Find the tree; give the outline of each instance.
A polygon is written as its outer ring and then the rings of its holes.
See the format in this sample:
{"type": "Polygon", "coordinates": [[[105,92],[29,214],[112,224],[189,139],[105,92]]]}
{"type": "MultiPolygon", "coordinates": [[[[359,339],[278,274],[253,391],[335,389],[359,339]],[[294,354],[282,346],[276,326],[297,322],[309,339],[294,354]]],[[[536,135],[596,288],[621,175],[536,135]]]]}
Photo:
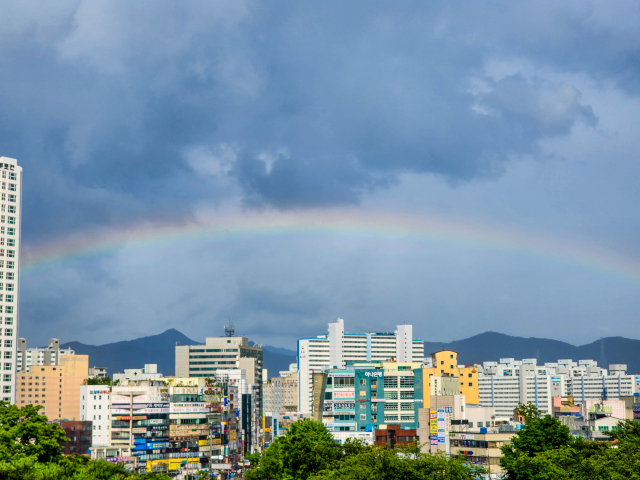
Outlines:
{"type": "Polygon", "coordinates": [[[49,424],[46,417],[38,413],[40,406],[28,405],[22,408],[1,402],[0,407],[0,461],[16,460],[25,457],[33,457],[38,462],[46,463],[51,462],[57,462],[62,458],[61,449],[61,444],[68,440],[63,429],[56,423],[49,424]]]}
{"type": "Polygon", "coordinates": [[[511,480],[518,479],[528,479],[541,478],[539,468],[533,458],[540,453],[572,446],[573,440],[569,428],[563,425],[556,419],[549,415],[541,416],[542,412],[529,402],[528,406],[520,404],[517,412],[525,417],[525,427],[516,434],[511,440],[511,444],[502,446],[503,456],[500,461],[501,466],[507,471],[507,479],[511,480]]]}
{"type": "Polygon", "coordinates": [[[267,449],[257,468],[248,471],[246,476],[248,480],[271,480],[286,479],[305,480],[311,475],[328,468],[344,456],[343,449],[334,439],[321,422],[307,419],[292,423],[284,436],[277,438],[267,449]]]}
{"type": "Polygon", "coordinates": [[[112,384],[112,379],[109,377],[101,377],[103,378],[96,377],[92,377],[94,378],[89,378],[85,379],[83,383],[86,385],[104,385],[111,386],[112,384]]]}

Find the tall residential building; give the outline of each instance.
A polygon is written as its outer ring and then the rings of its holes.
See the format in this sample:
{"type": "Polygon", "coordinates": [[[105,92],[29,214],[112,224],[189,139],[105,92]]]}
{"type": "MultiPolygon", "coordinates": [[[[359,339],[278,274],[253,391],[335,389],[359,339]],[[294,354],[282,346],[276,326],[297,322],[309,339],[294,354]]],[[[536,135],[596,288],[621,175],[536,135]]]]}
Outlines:
{"type": "Polygon", "coordinates": [[[84,382],[88,377],[88,355],[63,355],[59,366],[31,366],[28,372],[21,372],[17,374],[16,392],[18,396],[16,404],[21,407],[29,404],[39,405],[43,407],[40,412],[51,420],[77,420],[81,419],[80,396],[80,391],[84,382]]]}
{"type": "Polygon", "coordinates": [[[506,358],[496,362],[484,362],[478,377],[479,389],[479,403],[486,406],[494,406],[497,416],[511,418],[515,409],[519,403],[533,403],[545,413],[552,413],[553,407],[552,398],[557,396],[562,397],[573,397],[576,402],[581,404],[588,400],[615,399],[640,393],[640,376],[626,374],[626,365],[610,365],[609,370],[599,367],[594,360],[581,360],[577,362],[565,359],[547,363],[542,366],[537,365],[537,359],[524,359],[518,362],[512,358],[506,358]]]}
{"type": "Polygon", "coordinates": [[[20,262],[22,169],[14,158],[0,157],[0,289],[0,329],[3,337],[0,341],[0,354],[2,358],[3,365],[0,383],[3,401],[12,403],[16,403],[16,380],[17,334],[19,326],[19,282],[20,262]]]}
{"type": "Polygon", "coordinates": [[[399,361],[401,357],[404,363],[423,362],[424,358],[424,345],[423,341],[412,338],[412,325],[399,325],[394,333],[383,333],[377,332],[354,334],[344,332],[344,319],[338,319],[333,323],[329,324],[327,334],[298,340],[298,374],[299,404],[300,412],[310,415],[313,411],[313,385],[312,372],[330,368],[343,368],[346,362],[381,362],[392,359],[399,361]]]}
{"type": "Polygon", "coordinates": [[[217,371],[227,369],[245,369],[248,383],[258,387],[258,401],[259,409],[262,410],[262,380],[263,354],[261,346],[249,346],[249,340],[245,337],[225,336],[227,337],[207,337],[204,345],[177,345],[175,352],[175,376],[180,377],[200,377],[205,378],[214,376],[217,371]]]}
{"type": "Polygon", "coordinates": [[[17,350],[16,357],[17,371],[27,371],[31,365],[60,365],[60,355],[74,355],[75,352],[70,348],[60,349],[60,340],[56,338],[51,338],[48,343],[48,346],[44,348],[36,348],[38,347],[27,348],[27,340],[24,338],[18,338],[17,350]]]}

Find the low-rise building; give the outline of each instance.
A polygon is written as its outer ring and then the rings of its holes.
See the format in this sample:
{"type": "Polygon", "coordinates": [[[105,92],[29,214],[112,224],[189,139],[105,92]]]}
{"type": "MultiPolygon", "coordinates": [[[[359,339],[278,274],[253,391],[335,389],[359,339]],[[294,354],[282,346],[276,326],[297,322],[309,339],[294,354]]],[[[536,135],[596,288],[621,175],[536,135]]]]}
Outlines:
{"type": "Polygon", "coordinates": [[[92,421],[63,421],[59,423],[61,427],[65,432],[66,436],[69,440],[63,443],[62,445],[63,455],[79,454],[88,455],[90,450],[92,447],[92,421]]]}
{"type": "Polygon", "coordinates": [[[511,438],[517,433],[513,432],[486,432],[482,433],[477,429],[473,431],[461,432],[452,431],[449,435],[449,453],[453,456],[461,456],[465,457],[469,463],[484,466],[488,471],[490,478],[497,478],[505,472],[500,465],[500,459],[502,456],[501,446],[511,444],[511,438]]]}
{"type": "Polygon", "coordinates": [[[411,446],[415,446],[418,442],[417,429],[405,429],[402,425],[395,425],[385,425],[385,428],[375,430],[375,445],[391,448],[398,446],[406,447],[411,446]]]}
{"type": "Polygon", "coordinates": [[[145,364],[143,369],[126,369],[122,372],[113,374],[113,381],[123,382],[128,381],[140,381],[159,380],[163,378],[163,375],[157,371],[157,364],[145,364]]]}

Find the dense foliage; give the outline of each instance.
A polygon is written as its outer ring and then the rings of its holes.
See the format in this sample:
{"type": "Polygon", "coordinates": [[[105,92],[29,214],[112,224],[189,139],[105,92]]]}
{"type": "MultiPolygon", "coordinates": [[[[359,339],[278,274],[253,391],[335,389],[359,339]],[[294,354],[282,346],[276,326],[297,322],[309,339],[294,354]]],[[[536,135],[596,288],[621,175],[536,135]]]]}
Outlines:
{"type": "Polygon", "coordinates": [[[511,445],[507,445],[502,448],[504,456],[501,460],[501,465],[507,471],[506,480],[618,480],[627,479],[640,480],[640,424],[632,421],[619,422],[617,429],[608,434],[613,442],[592,442],[572,437],[568,428],[549,415],[544,416],[530,406],[524,408],[526,426],[512,440],[511,445]]]}
{"type": "Polygon", "coordinates": [[[467,465],[462,460],[445,458],[441,456],[420,453],[418,448],[390,450],[383,448],[364,446],[358,442],[347,441],[343,446],[336,442],[321,422],[310,420],[302,420],[292,424],[284,436],[277,438],[265,452],[257,467],[247,472],[246,476],[247,480],[430,480],[469,480],[478,478],[483,469],[467,465]]]}
{"type": "Polygon", "coordinates": [[[64,432],[57,423],[48,423],[46,417],[37,413],[41,407],[29,405],[22,408],[0,402],[0,480],[170,480],[165,474],[149,474],[141,475],[128,473],[122,466],[102,460],[91,461],[88,457],[79,455],[65,456],[61,455],[61,446],[67,439],[64,432]]]}

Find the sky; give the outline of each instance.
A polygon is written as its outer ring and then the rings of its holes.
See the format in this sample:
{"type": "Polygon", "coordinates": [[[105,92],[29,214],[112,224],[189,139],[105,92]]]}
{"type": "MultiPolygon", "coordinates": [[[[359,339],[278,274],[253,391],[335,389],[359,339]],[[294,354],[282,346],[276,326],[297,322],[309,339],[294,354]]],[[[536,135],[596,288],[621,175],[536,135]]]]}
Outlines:
{"type": "Polygon", "coordinates": [[[452,341],[491,330],[512,335],[546,337],[581,345],[609,335],[640,338],[640,159],[640,4],[635,2],[551,1],[521,2],[333,2],[183,1],[4,1],[0,35],[0,155],[15,158],[24,169],[19,334],[35,347],[51,337],[100,344],[152,335],[173,327],[196,341],[223,334],[223,325],[232,320],[237,330],[256,342],[294,349],[296,339],[326,333],[328,322],[344,317],[347,332],[392,331],[400,323],[414,324],[414,337],[429,341],[452,341]]]}

